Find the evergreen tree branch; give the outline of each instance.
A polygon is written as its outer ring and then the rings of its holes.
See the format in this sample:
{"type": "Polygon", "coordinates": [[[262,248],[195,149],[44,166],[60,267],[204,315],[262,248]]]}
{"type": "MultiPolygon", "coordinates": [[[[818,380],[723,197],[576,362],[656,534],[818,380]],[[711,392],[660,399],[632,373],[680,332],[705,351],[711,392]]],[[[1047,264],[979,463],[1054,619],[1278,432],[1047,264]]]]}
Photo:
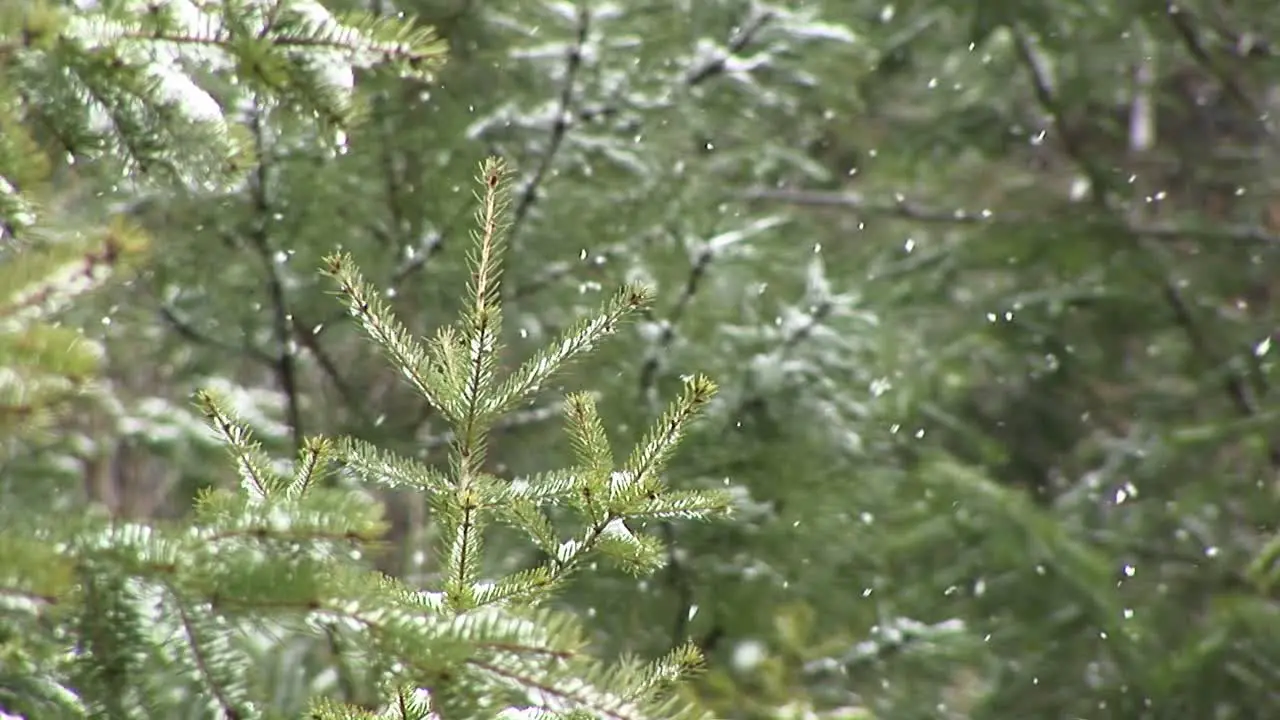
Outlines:
{"type": "Polygon", "coordinates": [[[449,480],[441,473],[413,459],[400,457],[379,449],[371,444],[352,438],[343,438],[336,441],[335,452],[341,462],[367,482],[380,484],[393,489],[413,489],[432,495],[451,493],[453,488],[449,480]]]}
{"type": "Polygon", "coordinates": [[[33,319],[45,316],[65,307],[77,296],[100,286],[123,259],[145,248],[145,240],[138,230],[121,220],[116,220],[88,243],[63,243],[51,244],[38,250],[25,251],[17,261],[5,265],[0,271],[0,318],[33,319]]]}
{"type": "Polygon", "coordinates": [[[749,201],[777,202],[789,205],[832,208],[875,217],[896,218],[920,223],[1005,228],[1050,225],[1066,220],[1077,223],[1085,223],[1099,232],[1120,232],[1164,241],[1191,240],[1224,240],[1253,245],[1280,246],[1280,236],[1261,226],[1236,224],[1214,224],[1210,226],[1196,226],[1153,221],[1147,222],[1121,221],[1107,213],[1094,217],[1081,217],[1078,212],[1056,214],[1034,215],[986,210],[945,209],[928,207],[902,198],[886,202],[867,199],[860,194],[839,192],[754,188],[738,192],[736,197],[749,201]]]}
{"type": "Polygon", "coordinates": [[[567,427],[577,464],[595,478],[605,478],[615,467],[609,440],[598,412],[594,397],[587,393],[574,393],[567,396],[564,404],[567,427]]]}
{"type": "Polygon", "coordinates": [[[269,462],[248,427],[225,412],[221,401],[208,391],[200,391],[196,397],[197,405],[227,446],[235,459],[242,487],[251,497],[266,500],[284,487],[283,479],[270,470],[269,462]]]}
{"type": "Polygon", "coordinates": [[[725,73],[729,60],[738,53],[746,49],[769,23],[775,19],[775,14],[770,11],[756,13],[754,17],[741,24],[739,29],[729,41],[724,55],[711,59],[690,71],[684,78],[684,84],[688,87],[694,87],[725,73]]]}
{"type": "Polygon", "coordinates": [[[305,494],[310,488],[319,486],[331,460],[333,449],[332,442],[324,438],[313,437],[305,439],[304,446],[300,449],[298,459],[295,465],[295,476],[290,485],[290,496],[299,497],[305,494]]]}
{"type": "MultiPolygon", "coordinates": [[[[461,390],[461,408],[453,454],[456,477],[456,509],[459,516],[455,527],[445,526],[454,574],[449,593],[459,608],[470,602],[470,592],[479,568],[480,533],[479,504],[473,486],[482,471],[492,408],[496,404],[491,396],[501,325],[499,293],[507,200],[505,182],[508,171],[501,161],[493,158],[484,165],[479,180],[483,188],[476,220],[479,227],[472,256],[471,307],[466,316],[465,342],[468,349],[465,376],[461,390]]],[[[456,376],[463,363],[452,351],[456,344],[448,334],[439,336],[441,361],[449,375],[456,376]]]]}
{"type": "MultiPolygon", "coordinates": [[[[551,420],[561,415],[565,406],[564,401],[556,401],[518,412],[506,413],[492,425],[492,431],[508,431],[541,423],[551,420]]],[[[425,451],[434,450],[450,446],[457,442],[457,435],[451,430],[446,430],[438,434],[430,435],[417,441],[418,447],[425,451]]]]}
{"type": "MultiPolygon", "coordinates": [[[[484,442],[499,413],[525,398],[562,365],[614,331],[621,318],[649,299],[646,288],[626,285],[603,309],[499,382],[494,380],[500,323],[501,236],[505,207],[499,195],[501,163],[485,165],[470,294],[458,325],[443,326],[426,345],[411,337],[343,254],[325,258],[348,310],[405,376],[450,417],[455,433],[449,474],[354,439],[304,438],[289,471],[277,471],[249,430],[206,390],[195,401],[231,454],[241,489],[202,492],[190,524],[105,523],[90,517],[44,533],[36,544],[72,561],[76,583],[53,584],[57,564],[34,552],[26,567],[6,562],[0,596],[52,600],[81,623],[75,633],[51,624],[50,648],[70,637],[81,646],[70,682],[96,714],[122,715],[195,699],[208,711],[230,719],[252,716],[251,650],[240,633],[292,628],[328,638],[335,660],[380,679],[388,705],[403,717],[480,717],[498,705],[637,720],[668,720],[699,716],[670,692],[670,682],[692,667],[698,653],[686,648],[646,668],[627,661],[610,667],[587,654],[583,630],[573,616],[544,608],[553,591],[594,551],[632,571],[649,571],[662,563],[661,543],[629,532],[626,519],[703,518],[727,506],[719,493],[669,492],[659,478],[686,426],[711,397],[715,385],[701,376],[687,380],[684,392],[641,440],[621,471],[616,471],[606,430],[589,393],[570,394],[563,405],[577,464],[567,469],[507,482],[484,471],[484,442]],[[324,486],[331,460],[337,460],[351,482],[417,489],[432,503],[440,530],[442,592],[414,590],[367,570],[358,554],[380,541],[382,506],[344,486],[324,486]],[[522,531],[555,561],[491,580],[481,580],[484,530],[495,517],[522,531]],[[574,539],[560,543],[546,505],[584,513],[574,539]],[[158,673],[178,670],[186,680],[177,692],[151,682],[158,673]]],[[[368,711],[318,702],[318,717],[364,717],[368,711]]],[[[341,677],[353,702],[359,688],[341,677]]],[[[11,546],[0,532],[0,557],[11,546]]]]}
{"type": "Polygon", "coordinates": [[[427,352],[390,313],[385,304],[352,266],[351,258],[344,254],[333,254],[325,259],[326,273],[337,282],[340,294],[345,298],[349,314],[360,323],[366,334],[377,343],[420,395],[432,405],[452,419],[460,418],[460,410],[454,403],[447,400],[444,391],[452,382],[432,360],[427,352]]]}
{"type": "MultiPolygon", "coordinates": [[[[4,66],[22,69],[20,82],[3,98],[20,107],[14,130],[42,126],[75,157],[110,160],[156,178],[156,170],[187,182],[234,182],[244,159],[240,127],[223,115],[227,103],[215,100],[206,80],[191,72],[191,67],[237,68],[244,86],[342,125],[356,119],[348,91],[353,69],[385,65],[406,76],[429,77],[443,60],[444,46],[429,28],[417,27],[401,18],[379,17],[362,10],[334,16],[313,0],[286,0],[268,6],[236,0],[219,4],[170,3],[144,8],[129,6],[84,7],[69,13],[62,3],[41,3],[11,13],[0,33],[0,54],[9,58],[4,66]]],[[[11,196],[0,205],[14,205],[11,196]]]]}
{"type": "MultiPolygon", "coordinates": [[[[493,379],[501,332],[501,315],[498,295],[501,279],[502,257],[507,229],[504,215],[508,201],[505,183],[508,170],[500,161],[492,160],[483,169],[481,183],[484,189],[476,219],[480,230],[476,238],[476,249],[472,256],[472,307],[466,317],[466,341],[469,351],[466,377],[463,384],[463,409],[457,448],[461,483],[465,484],[472,474],[478,472],[483,460],[483,440],[493,409],[499,403],[491,401],[489,394],[493,379]]],[[[447,350],[455,344],[442,339],[440,347],[447,350]]]]}
{"type": "Polygon", "coordinates": [[[192,661],[203,687],[212,698],[227,720],[246,720],[250,716],[240,700],[236,699],[218,676],[220,674],[206,651],[201,632],[197,631],[197,623],[179,596],[170,589],[172,600],[170,604],[175,610],[184,633],[192,661]]]}
{"type": "Polygon", "coordinates": [[[570,327],[550,346],[538,352],[507,378],[498,393],[500,403],[497,412],[506,412],[522,400],[533,394],[558,371],[582,354],[592,349],[606,337],[615,334],[622,320],[651,303],[651,293],[645,286],[629,284],[619,289],[596,316],[581,320],[570,327]]]}
{"type": "MultiPolygon", "coordinates": [[[[415,249],[405,261],[395,269],[388,285],[389,290],[394,291],[398,294],[403,285],[417,273],[425,268],[427,264],[444,246],[444,237],[441,231],[433,231],[419,249],[415,249]]],[[[348,315],[344,312],[338,312],[320,321],[305,326],[313,328],[311,336],[318,339],[324,331],[348,315]]],[[[386,235],[384,242],[394,245],[393,238],[386,235]]],[[[375,227],[370,231],[380,236],[385,235],[375,227]]]]}
{"type": "Polygon", "coordinates": [[[708,404],[716,391],[715,383],[702,376],[696,376],[686,381],[682,396],[672,404],[662,418],[658,421],[632,453],[624,465],[628,483],[646,497],[650,497],[659,481],[659,477],[691,420],[708,404]]]}

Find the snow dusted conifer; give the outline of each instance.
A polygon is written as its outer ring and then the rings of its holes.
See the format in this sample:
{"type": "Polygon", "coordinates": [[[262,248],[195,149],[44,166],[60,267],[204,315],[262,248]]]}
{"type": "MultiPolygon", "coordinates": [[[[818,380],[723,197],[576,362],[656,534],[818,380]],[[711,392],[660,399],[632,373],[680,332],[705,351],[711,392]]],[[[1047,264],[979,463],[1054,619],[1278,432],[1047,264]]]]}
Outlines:
{"type": "Polygon", "coordinates": [[[467,303],[458,323],[441,328],[428,343],[420,343],[400,325],[343,254],[329,257],[328,267],[351,314],[420,395],[453,424],[453,436],[448,473],[390,455],[355,439],[336,442],[336,457],[355,477],[380,485],[424,491],[438,523],[441,587],[426,595],[413,591],[394,607],[394,653],[402,672],[391,679],[414,690],[423,717],[485,717],[500,711],[536,711],[535,717],[682,718],[699,714],[670,692],[673,683],[700,660],[697,649],[686,645],[653,664],[603,665],[583,651],[583,638],[574,618],[542,608],[556,587],[584,568],[585,559],[599,555],[635,572],[659,568],[666,554],[654,538],[633,533],[629,528],[650,520],[706,517],[727,509],[727,497],[714,492],[672,490],[663,483],[662,471],[690,421],[713,396],[715,384],[700,375],[686,381],[684,391],[620,466],[615,462],[607,435],[590,394],[572,393],[565,404],[573,463],[564,469],[514,481],[492,475],[485,467],[488,431],[498,419],[537,392],[555,372],[614,332],[626,317],[650,301],[650,292],[640,285],[624,285],[594,316],[581,320],[507,376],[500,377],[497,367],[502,318],[499,296],[507,199],[505,166],[496,159],[483,164],[467,303]],[[498,578],[484,576],[484,529],[495,522],[519,529],[548,559],[539,567],[498,578]],[[564,539],[548,517],[548,508],[571,509],[580,520],[576,534],[564,539]]]}
{"type": "MultiPolygon", "coordinates": [[[[279,717],[259,662],[263,646],[322,647],[323,663],[340,680],[312,703],[311,718],[694,717],[672,692],[672,683],[699,660],[696,649],[683,646],[655,663],[601,663],[589,655],[577,618],[545,607],[554,590],[598,556],[640,573],[663,563],[661,544],[637,531],[649,520],[705,517],[727,507],[722,495],[665,488],[661,471],[689,421],[714,393],[712,382],[697,377],[619,466],[590,395],[574,394],[565,405],[573,462],[563,470],[516,480],[495,477],[484,461],[492,423],[542,389],[552,374],[610,334],[650,297],[642,286],[625,286],[600,310],[508,375],[498,373],[501,262],[506,200],[504,167],[493,160],[484,166],[468,303],[460,321],[423,343],[408,334],[344,255],[331,256],[326,267],[351,313],[421,396],[452,422],[455,436],[447,470],[392,455],[352,438],[308,438],[288,471],[264,453],[245,424],[212,392],[201,393],[197,403],[232,455],[240,488],[207,491],[184,522],[125,521],[92,514],[59,519],[0,511],[0,713],[26,718],[279,717]],[[425,495],[439,529],[439,587],[411,587],[370,570],[363,551],[383,536],[382,508],[352,483],[415,489],[425,495]],[[521,530],[547,557],[544,565],[503,577],[490,577],[482,540],[495,522],[521,530]],[[575,511],[580,521],[566,538],[563,511],[575,511]]],[[[132,187],[167,177],[195,192],[232,187],[247,164],[235,97],[298,113],[333,128],[351,120],[357,107],[347,92],[352,67],[381,64],[415,76],[429,73],[443,53],[429,30],[361,13],[335,17],[308,1],[62,3],[49,0],[0,9],[0,258],[0,357],[20,374],[4,401],[21,412],[37,411],[92,373],[96,349],[47,318],[70,298],[97,285],[147,240],[129,223],[112,221],[99,230],[73,226],[51,211],[46,184],[64,154],[120,173],[132,187]],[[194,68],[231,71],[239,81],[234,88],[194,68]],[[62,145],[56,155],[43,144],[51,132],[62,145]]],[[[30,415],[18,415],[18,429],[30,428],[30,415]]]]}
{"type": "Polygon", "coordinates": [[[728,509],[724,494],[667,488],[662,471],[690,422],[715,393],[712,381],[695,376],[622,462],[617,462],[591,395],[571,393],[564,407],[572,461],[563,469],[517,479],[495,476],[485,461],[489,430],[500,417],[537,393],[554,373],[604,339],[651,297],[644,287],[630,284],[508,375],[499,373],[500,297],[507,172],[501,162],[492,159],[483,166],[468,296],[460,319],[424,343],[407,332],[343,253],[327,257],[326,268],[350,314],[422,397],[452,423],[453,437],[447,468],[434,467],[351,438],[309,438],[285,475],[214,393],[201,393],[197,402],[233,457],[240,488],[211,490],[200,497],[191,524],[109,522],[89,517],[50,526],[35,518],[0,530],[0,613],[8,651],[0,693],[0,710],[30,718],[167,716],[268,718],[271,688],[259,686],[253,637],[309,639],[324,646],[342,692],[313,698],[307,717],[318,719],[607,718],[611,720],[670,720],[703,716],[675,691],[675,683],[700,662],[699,650],[688,644],[649,664],[630,659],[608,664],[592,655],[577,616],[547,607],[554,591],[598,557],[640,574],[659,567],[666,555],[657,539],[639,532],[649,521],[707,517],[728,509]],[[416,588],[370,569],[362,553],[384,532],[381,510],[361,485],[417,490],[429,505],[437,531],[438,585],[416,588]],[[494,577],[483,546],[487,527],[499,523],[522,532],[547,558],[538,567],[494,577]]]}
{"type": "Polygon", "coordinates": [[[96,374],[103,349],[76,329],[59,324],[54,316],[78,296],[97,287],[140,256],[149,244],[142,230],[123,218],[85,220],[74,206],[75,176],[100,172],[124,193],[172,189],[174,181],[195,194],[233,189],[251,167],[249,133],[239,108],[253,103],[284,108],[303,117],[315,117],[326,132],[339,130],[358,117],[351,86],[354,68],[386,66],[407,76],[426,77],[444,61],[444,47],[431,30],[402,19],[378,17],[366,12],[331,13],[314,0],[147,1],[37,0],[0,4],[0,368],[0,428],[25,437],[47,427],[96,374]]]}

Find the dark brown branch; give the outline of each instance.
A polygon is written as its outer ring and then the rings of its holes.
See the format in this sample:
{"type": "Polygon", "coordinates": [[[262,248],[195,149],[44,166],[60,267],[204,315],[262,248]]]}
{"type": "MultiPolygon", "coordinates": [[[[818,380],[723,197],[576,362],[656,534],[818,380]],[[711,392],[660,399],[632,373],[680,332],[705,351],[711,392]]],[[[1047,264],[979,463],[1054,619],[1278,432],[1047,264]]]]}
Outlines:
{"type": "MultiPolygon", "coordinates": [[[[620,104],[607,104],[597,107],[573,109],[573,82],[580,69],[584,46],[587,36],[589,18],[584,10],[580,18],[577,43],[568,56],[565,83],[562,89],[550,145],[531,181],[522,194],[513,214],[513,221],[509,236],[513,245],[516,231],[537,199],[539,191],[551,166],[551,162],[566,136],[571,124],[570,118],[579,123],[615,116],[621,111],[620,104]]],[[[690,70],[677,85],[683,88],[692,88],[724,74],[729,58],[745,49],[774,18],[773,13],[764,12],[747,21],[727,43],[725,54],[690,70]]],[[[506,286],[511,299],[528,297],[552,285],[558,279],[572,272],[574,265],[565,263],[547,271],[526,285],[517,286],[511,282],[506,286]]],[[[596,251],[596,257],[612,254],[615,250],[596,251]]],[[[625,250],[626,244],[621,244],[615,251],[625,250]]]]}
{"type": "Polygon", "coordinates": [[[1204,70],[1216,79],[1228,96],[1246,113],[1253,119],[1255,125],[1265,134],[1270,135],[1263,112],[1234,77],[1218,62],[1212,57],[1201,41],[1192,16],[1189,11],[1177,4],[1170,4],[1166,16],[1191,58],[1204,70]]]}
{"type": "Polygon", "coordinates": [[[693,87],[703,83],[712,78],[725,72],[728,66],[729,59],[746,48],[774,17],[772,12],[763,12],[747,22],[730,40],[726,48],[727,52],[720,56],[710,60],[689,72],[685,77],[684,84],[689,87],[693,87]]]}
{"type": "Polygon", "coordinates": [[[577,34],[575,43],[567,53],[563,81],[547,146],[532,177],[521,192],[511,216],[511,224],[508,231],[508,245],[514,248],[520,230],[530,210],[538,198],[541,188],[549,174],[555,159],[567,135],[576,92],[577,78],[583,62],[586,44],[591,26],[591,14],[588,4],[582,4],[579,9],[577,34]]]}

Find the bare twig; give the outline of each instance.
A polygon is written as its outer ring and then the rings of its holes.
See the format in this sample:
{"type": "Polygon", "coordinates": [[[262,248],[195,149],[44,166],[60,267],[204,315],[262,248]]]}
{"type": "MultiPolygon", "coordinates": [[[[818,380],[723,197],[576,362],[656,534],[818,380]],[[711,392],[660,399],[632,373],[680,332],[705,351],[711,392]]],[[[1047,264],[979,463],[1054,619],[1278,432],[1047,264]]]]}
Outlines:
{"type": "MultiPolygon", "coordinates": [[[[541,273],[528,282],[517,287],[511,294],[511,300],[527,298],[539,292],[554,286],[557,281],[571,274],[581,265],[581,261],[562,261],[551,263],[544,267],[541,273]]],[[[598,263],[607,261],[615,256],[620,255],[630,248],[632,242],[628,239],[591,252],[591,260],[598,263]]],[[[585,256],[580,260],[588,260],[585,256]]]]}
{"type": "Polygon", "coordinates": [[[348,381],[338,368],[336,363],[320,341],[319,334],[321,326],[306,326],[295,317],[293,327],[298,342],[309,351],[347,406],[362,417],[367,417],[364,398],[348,381]]]}
{"type": "MultiPolygon", "coordinates": [[[[700,249],[691,266],[680,294],[667,318],[663,322],[660,334],[650,349],[642,365],[639,382],[642,393],[656,393],[656,382],[663,355],[668,351],[675,338],[677,326],[687,311],[700,287],[707,270],[715,257],[714,249],[708,245],[700,249]]],[[[655,395],[644,398],[651,402],[657,399],[655,395]]]]}

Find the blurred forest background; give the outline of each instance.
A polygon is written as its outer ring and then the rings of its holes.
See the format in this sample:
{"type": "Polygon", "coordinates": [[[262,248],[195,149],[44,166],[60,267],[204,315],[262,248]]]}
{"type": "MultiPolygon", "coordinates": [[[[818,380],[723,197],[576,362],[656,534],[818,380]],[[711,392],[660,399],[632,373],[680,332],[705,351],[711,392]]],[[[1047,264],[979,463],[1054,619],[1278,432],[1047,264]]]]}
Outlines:
{"type": "MultiPolygon", "coordinates": [[[[673,545],[667,568],[646,582],[603,571],[583,578],[559,601],[587,618],[606,651],[652,655],[690,638],[707,650],[710,666],[689,691],[721,718],[772,718],[1273,718],[1280,715],[1280,544],[1280,421],[1276,396],[1280,279],[1280,11],[1264,0],[1060,3],[1019,0],[663,0],[366,0],[376,13],[415,15],[447,41],[450,60],[433,83],[369,73],[357,80],[366,118],[341,138],[317,136],[314,125],[268,117],[250,129],[249,182],[231,192],[138,188],[92,163],[55,163],[55,217],[65,227],[121,213],[147,230],[150,248],[99,291],[76,299],[59,318],[100,349],[100,359],[65,374],[67,392],[31,394],[31,379],[3,372],[0,505],[41,513],[81,513],[89,504],[126,518],[179,517],[202,487],[231,483],[233,470],[190,402],[196,388],[212,386],[231,396],[275,456],[291,457],[302,433],[348,433],[432,462],[446,446],[442,427],[345,318],[317,269],[334,248],[348,250],[412,330],[426,335],[455,314],[464,289],[476,162],[495,153],[519,169],[505,292],[509,352],[516,363],[626,279],[653,283],[659,305],[498,431],[494,461],[518,475],[558,466],[567,450],[558,419],[564,390],[598,390],[605,422],[623,434],[643,428],[691,372],[708,373],[723,390],[669,471],[675,487],[730,487],[738,507],[731,521],[659,529],[673,545]]],[[[405,497],[387,497],[393,536],[378,565],[410,580],[432,573],[430,512],[405,497]]],[[[290,646],[264,650],[261,662],[287,704],[324,681],[290,646]]],[[[506,554],[511,569],[529,562],[523,545],[506,554]]]]}

